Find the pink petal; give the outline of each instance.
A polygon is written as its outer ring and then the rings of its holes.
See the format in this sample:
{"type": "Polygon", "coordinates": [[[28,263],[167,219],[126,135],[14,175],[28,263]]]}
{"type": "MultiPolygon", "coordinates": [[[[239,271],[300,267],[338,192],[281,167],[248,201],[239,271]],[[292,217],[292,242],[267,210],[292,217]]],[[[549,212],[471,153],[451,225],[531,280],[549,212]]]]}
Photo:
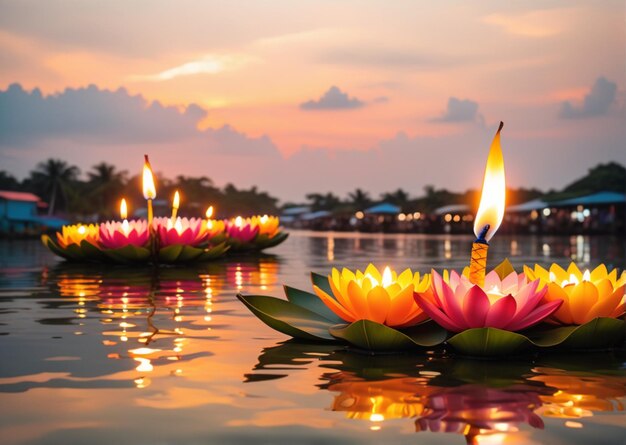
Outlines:
{"type": "Polygon", "coordinates": [[[556,300],[543,304],[538,307],[524,318],[520,320],[512,321],[509,325],[505,326],[507,330],[514,331],[522,330],[542,321],[556,311],[560,307],[563,302],[562,300],[556,300]]]}
{"type": "Polygon", "coordinates": [[[501,298],[492,305],[488,313],[484,323],[486,327],[502,328],[510,323],[516,311],[516,301],[510,294],[501,298]]]}
{"type": "Polygon", "coordinates": [[[486,317],[490,307],[490,302],[488,297],[480,286],[474,285],[466,295],[463,304],[463,311],[468,327],[472,328],[484,326],[486,317]]]}
{"type": "Polygon", "coordinates": [[[458,332],[464,330],[464,327],[456,323],[452,320],[436,306],[427,299],[418,293],[414,293],[414,297],[416,302],[421,309],[431,318],[440,325],[446,329],[451,331],[458,332]]]}
{"type": "Polygon", "coordinates": [[[547,287],[545,287],[537,293],[537,288],[539,284],[539,280],[535,280],[522,288],[514,295],[517,305],[517,311],[515,315],[515,319],[521,319],[525,317],[537,306],[547,291],[547,287]]]}

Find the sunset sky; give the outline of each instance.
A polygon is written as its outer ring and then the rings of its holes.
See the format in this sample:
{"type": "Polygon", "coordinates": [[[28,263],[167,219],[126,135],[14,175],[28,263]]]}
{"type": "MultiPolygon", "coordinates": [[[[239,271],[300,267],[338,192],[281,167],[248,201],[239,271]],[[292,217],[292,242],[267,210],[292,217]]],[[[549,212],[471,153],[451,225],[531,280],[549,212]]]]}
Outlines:
{"type": "Polygon", "coordinates": [[[207,175],[221,186],[230,181],[240,188],[255,185],[282,199],[302,201],[307,192],[334,192],[342,196],[360,186],[374,195],[401,187],[418,197],[427,183],[457,191],[480,187],[489,144],[500,120],[505,122],[502,141],[509,185],[559,189],[602,161],[626,162],[625,1],[481,1],[276,1],[47,0],[0,1],[0,168],[22,178],[40,161],[49,157],[63,158],[85,170],[103,159],[135,174],[140,171],[143,153],[150,153],[153,168],[167,175],[207,175]]]}

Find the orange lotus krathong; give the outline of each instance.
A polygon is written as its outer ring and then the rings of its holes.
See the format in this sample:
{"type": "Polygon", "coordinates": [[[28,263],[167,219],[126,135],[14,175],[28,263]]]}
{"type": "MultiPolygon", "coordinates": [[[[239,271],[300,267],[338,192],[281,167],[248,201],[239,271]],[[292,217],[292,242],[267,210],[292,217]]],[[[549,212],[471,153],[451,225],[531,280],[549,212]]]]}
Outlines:
{"type": "Polygon", "coordinates": [[[73,225],[69,225],[63,226],[61,232],[56,233],[57,240],[60,247],[65,248],[72,244],[80,245],[82,241],[86,241],[93,245],[97,246],[99,239],[99,229],[97,225],[91,224],[86,225],[84,224],[77,224],[73,225]]]}
{"type": "Polygon", "coordinates": [[[626,281],[626,272],[623,272],[619,278],[615,268],[610,273],[603,264],[590,271],[583,272],[572,262],[566,270],[556,264],[551,265],[549,271],[536,264],[533,269],[525,265],[524,272],[530,279],[538,279],[546,290],[545,301],[563,300],[563,305],[547,319],[548,322],[565,325],[579,325],[584,324],[598,317],[618,318],[626,312],[626,299],[625,295],[626,281]]]}
{"type": "Polygon", "coordinates": [[[422,276],[418,273],[414,273],[408,268],[399,275],[387,266],[381,274],[377,268],[371,264],[362,273],[359,269],[354,272],[347,269],[340,271],[334,268],[328,279],[332,292],[332,296],[319,287],[314,285],[314,290],[317,295],[337,316],[348,322],[352,322],[364,319],[394,327],[400,328],[414,325],[427,319],[427,315],[418,307],[413,298],[413,291],[421,292],[426,290],[429,285],[429,278],[428,274],[422,276]]]}

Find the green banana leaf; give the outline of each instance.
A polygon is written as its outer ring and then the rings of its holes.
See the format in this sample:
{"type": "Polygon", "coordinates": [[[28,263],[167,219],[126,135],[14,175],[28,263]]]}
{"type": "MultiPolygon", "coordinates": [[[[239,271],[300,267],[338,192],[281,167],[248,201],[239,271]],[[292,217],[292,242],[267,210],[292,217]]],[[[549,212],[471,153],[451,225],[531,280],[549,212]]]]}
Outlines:
{"type": "Polygon", "coordinates": [[[582,325],[574,326],[559,327],[548,329],[535,330],[528,333],[529,339],[538,346],[543,347],[557,346],[564,349],[598,349],[611,347],[622,341],[624,337],[624,330],[626,323],[620,319],[605,317],[598,317],[582,325]]]}
{"type": "Polygon", "coordinates": [[[493,328],[479,328],[469,329],[453,336],[447,341],[454,349],[466,355],[481,356],[494,356],[515,354],[533,347],[541,349],[597,349],[611,347],[623,340],[625,323],[623,320],[605,317],[599,317],[579,326],[571,326],[547,328],[541,327],[519,333],[493,328]]]}
{"type": "Polygon", "coordinates": [[[288,301],[298,306],[305,308],[322,316],[336,323],[342,323],[344,321],[328,308],[317,295],[308,292],[284,285],[284,290],[288,301]]]}
{"type": "Polygon", "coordinates": [[[71,261],[76,259],[78,259],[74,257],[64,249],[57,245],[49,236],[44,234],[41,238],[42,243],[50,250],[55,254],[60,257],[67,260],[71,261]]]}
{"type": "Polygon", "coordinates": [[[523,335],[514,332],[488,327],[486,328],[475,328],[466,330],[455,335],[447,341],[456,350],[466,355],[477,356],[488,356],[511,355],[517,353],[532,346],[531,341],[523,335]]]}
{"type": "Polygon", "coordinates": [[[328,295],[334,298],[334,296],[328,280],[328,277],[326,276],[311,272],[311,280],[313,285],[315,285],[326,292],[328,295]]]}
{"type": "Polygon", "coordinates": [[[144,263],[149,261],[151,257],[151,253],[149,249],[145,247],[137,247],[129,244],[123,247],[112,249],[103,249],[102,251],[107,257],[116,262],[128,264],[135,263],[144,263]]]}
{"type": "Polygon", "coordinates": [[[441,344],[446,340],[447,331],[433,322],[427,322],[401,331],[370,320],[360,320],[347,325],[337,325],[330,328],[330,333],[337,338],[341,339],[359,348],[374,351],[397,351],[413,349],[417,347],[433,347],[441,344]]]}
{"type": "Polygon", "coordinates": [[[313,341],[330,341],[335,339],[330,334],[328,329],[335,323],[322,316],[303,307],[298,306],[288,301],[273,297],[257,295],[246,295],[238,294],[237,298],[248,307],[254,315],[270,327],[282,333],[298,339],[313,341]]]}

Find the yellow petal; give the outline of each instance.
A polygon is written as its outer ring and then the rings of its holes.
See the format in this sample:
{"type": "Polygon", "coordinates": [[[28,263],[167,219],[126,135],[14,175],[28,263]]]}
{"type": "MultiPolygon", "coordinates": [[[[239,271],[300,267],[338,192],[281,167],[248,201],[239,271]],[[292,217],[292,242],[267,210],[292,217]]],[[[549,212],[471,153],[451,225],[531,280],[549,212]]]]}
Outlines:
{"type": "Polygon", "coordinates": [[[595,283],[595,282],[605,278],[607,278],[608,272],[607,267],[603,264],[601,264],[591,271],[590,276],[590,280],[595,283]]]}
{"type": "Polygon", "coordinates": [[[381,283],[382,279],[380,272],[378,270],[374,265],[370,263],[367,267],[365,271],[365,275],[369,275],[375,279],[378,283],[381,283]]]}
{"type": "Polygon", "coordinates": [[[407,268],[399,275],[397,280],[401,287],[404,288],[410,284],[413,280],[414,275],[413,275],[412,271],[408,268],[407,268]]]}
{"type": "Polygon", "coordinates": [[[582,282],[574,287],[570,297],[570,306],[573,322],[576,324],[583,324],[587,317],[587,315],[598,300],[598,291],[593,283],[587,282],[582,282]]]}
{"type": "Polygon", "coordinates": [[[553,263],[550,268],[550,272],[551,272],[555,275],[557,283],[561,283],[565,280],[569,280],[569,275],[562,267],[557,264],[553,263]]]}
{"type": "Polygon", "coordinates": [[[579,280],[582,280],[582,273],[578,267],[573,261],[568,267],[567,271],[568,275],[572,275],[576,276],[579,280]]]}

